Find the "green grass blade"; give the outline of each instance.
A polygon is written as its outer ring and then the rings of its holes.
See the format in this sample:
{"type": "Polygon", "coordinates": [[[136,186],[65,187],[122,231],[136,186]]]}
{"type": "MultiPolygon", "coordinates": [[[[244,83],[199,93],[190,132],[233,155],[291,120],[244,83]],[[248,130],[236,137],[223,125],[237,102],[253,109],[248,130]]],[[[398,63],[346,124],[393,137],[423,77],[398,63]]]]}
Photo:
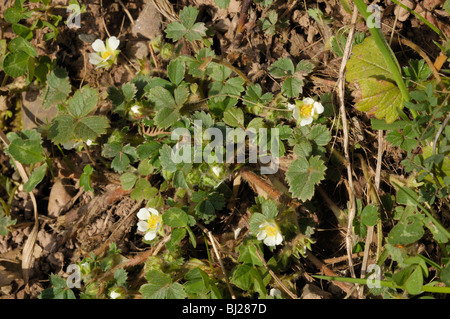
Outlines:
{"type": "MultiPolygon", "coordinates": [[[[329,276],[317,275],[313,275],[313,277],[320,279],[332,281],[337,281],[350,283],[366,285],[368,281],[367,279],[357,278],[341,277],[329,276]]],[[[450,294],[450,287],[445,287],[425,285],[422,288],[422,292],[443,293],[450,294]]],[[[389,281],[375,280],[373,284],[378,284],[383,287],[387,287],[397,289],[404,289],[401,287],[397,286],[393,283],[389,281]]]]}
{"type": "Polygon", "coordinates": [[[399,5],[410,13],[416,16],[419,20],[425,24],[442,38],[442,39],[447,40],[446,36],[435,26],[428,21],[428,20],[423,17],[418,13],[396,0],[391,0],[398,5],[399,5]]]}

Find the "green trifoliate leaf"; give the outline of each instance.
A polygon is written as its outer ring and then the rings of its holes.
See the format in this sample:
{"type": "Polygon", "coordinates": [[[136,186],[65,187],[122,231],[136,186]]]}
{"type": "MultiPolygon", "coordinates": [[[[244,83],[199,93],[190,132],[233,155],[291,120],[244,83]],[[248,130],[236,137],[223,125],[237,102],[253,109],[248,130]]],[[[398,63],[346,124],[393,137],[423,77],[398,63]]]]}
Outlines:
{"type": "Polygon", "coordinates": [[[177,41],[183,37],[184,37],[191,42],[197,40],[201,40],[206,34],[207,29],[203,23],[195,23],[195,21],[199,12],[198,9],[192,6],[188,6],[183,9],[179,14],[180,22],[173,22],[167,26],[166,31],[167,37],[173,39],[173,41],[177,41]]]}
{"type": "Polygon", "coordinates": [[[178,283],[172,283],[171,277],[158,270],[150,270],[146,275],[146,277],[149,282],[150,283],[142,285],[139,291],[144,299],[183,299],[187,296],[182,285],[178,283]]]}
{"type": "Polygon", "coordinates": [[[323,161],[319,156],[313,156],[308,160],[305,158],[299,158],[292,163],[285,175],[290,187],[290,191],[293,195],[295,197],[303,201],[313,198],[315,186],[324,178],[326,168],[323,161]]]}

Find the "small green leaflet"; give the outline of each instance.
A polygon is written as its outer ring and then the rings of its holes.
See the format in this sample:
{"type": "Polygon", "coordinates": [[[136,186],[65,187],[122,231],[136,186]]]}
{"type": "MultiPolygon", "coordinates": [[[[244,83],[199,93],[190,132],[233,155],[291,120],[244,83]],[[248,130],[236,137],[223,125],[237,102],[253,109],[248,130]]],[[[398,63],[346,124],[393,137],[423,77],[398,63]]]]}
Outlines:
{"type": "Polygon", "coordinates": [[[80,187],[83,187],[85,191],[93,191],[94,189],[92,188],[90,176],[91,176],[94,170],[89,164],[83,168],[83,172],[80,177],[80,182],[79,180],[80,187]]]}
{"type": "Polygon", "coordinates": [[[41,97],[42,101],[42,106],[46,109],[50,107],[55,104],[64,102],[71,91],[71,87],[67,71],[62,68],[57,67],[48,74],[47,79],[46,88],[42,92],[41,97]]]}
{"type": "Polygon", "coordinates": [[[0,236],[6,236],[9,232],[8,226],[15,225],[18,219],[12,220],[10,216],[5,215],[0,208],[0,236]]]}
{"type": "Polygon", "coordinates": [[[232,127],[243,127],[244,125],[244,114],[242,110],[243,109],[235,108],[229,108],[224,112],[223,117],[223,121],[227,124],[232,127]]]}
{"type": "Polygon", "coordinates": [[[291,59],[287,58],[280,58],[271,65],[269,69],[270,74],[277,78],[283,79],[284,81],[282,85],[282,91],[287,97],[291,98],[295,98],[299,96],[303,91],[304,81],[305,76],[309,74],[313,70],[314,66],[311,62],[305,60],[301,61],[295,67],[291,59]]]}
{"type": "Polygon", "coordinates": [[[314,196],[314,187],[324,179],[326,168],[322,159],[318,156],[313,156],[308,160],[303,157],[296,159],[291,165],[286,173],[286,178],[290,187],[290,191],[293,196],[303,201],[309,200],[314,196]]]}
{"type": "Polygon", "coordinates": [[[44,164],[35,169],[31,175],[28,180],[24,185],[23,188],[26,192],[30,192],[42,181],[45,176],[47,169],[47,165],[45,162],[44,164]]]}
{"type": "Polygon", "coordinates": [[[84,86],[79,90],[76,91],[73,97],[68,100],[68,105],[67,109],[75,118],[79,118],[87,115],[94,110],[97,104],[99,97],[98,91],[88,86],[84,86]]]}

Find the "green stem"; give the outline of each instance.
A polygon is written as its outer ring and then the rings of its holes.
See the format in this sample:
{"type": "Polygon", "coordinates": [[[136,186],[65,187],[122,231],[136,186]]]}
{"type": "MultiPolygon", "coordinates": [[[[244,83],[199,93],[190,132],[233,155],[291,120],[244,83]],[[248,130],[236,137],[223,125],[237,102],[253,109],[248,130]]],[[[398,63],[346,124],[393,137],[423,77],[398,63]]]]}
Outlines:
{"type": "MultiPolygon", "coordinates": [[[[402,77],[401,70],[400,66],[392,50],[387,43],[382,33],[381,28],[377,28],[376,26],[371,26],[367,24],[370,32],[378,48],[382,54],[388,66],[399,89],[401,93],[404,100],[409,102],[411,99],[408,91],[402,77]]],[[[358,10],[367,22],[372,14],[368,9],[367,5],[365,4],[363,0],[354,0],[354,3],[358,10]]],[[[410,110],[414,118],[417,116],[417,112],[414,110],[410,110]]],[[[398,110],[403,119],[402,110],[398,110]]]]}

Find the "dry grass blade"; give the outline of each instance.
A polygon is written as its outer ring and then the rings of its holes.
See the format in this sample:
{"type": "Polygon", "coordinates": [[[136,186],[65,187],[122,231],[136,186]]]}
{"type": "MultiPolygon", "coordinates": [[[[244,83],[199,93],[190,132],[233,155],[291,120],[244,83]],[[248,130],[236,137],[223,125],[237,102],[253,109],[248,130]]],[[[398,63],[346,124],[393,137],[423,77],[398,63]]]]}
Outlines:
{"type": "Polygon", "coordinates": [[[349,201],[350,201],[348,218],[346,242],[349,266],[352,277],[355,277],[354,267],[353,266],[353,261],[351,257],[353,244],[353,221],[355,214],[356,207],[355,206],[355,198],[353,184],[351,162],[349,152],[349,147],[348,143],[349,139],[348,132],[349,134],[349,129],[346,116],[345,101],[344,97],[345,93],[345,74],[346,64],[350,56],[354,35],[356,20],[358,15],[358,11],[356,7],[354,7],[352,19],[352,25],[349,32],[339,73],[338,86],[338,92],[340,108],[340,114],[342,117],[344,144],[344,155],[346,160],[347,176],[348,174],[349,201]]]}
{"type": "Polygon", "coordinates": [[[175,12],[173,8],[173,5],[167,0],[151,0],[151,1],[159,12],[170,22],[174,22],[179,20],[178,16],[175,12]]]}
{"type": "Polygon", "coordinates": [[[275,274],[268,266],[264,259],[259,252],[258,247],[257,249],[255,245],[255,251],[257,255],[257,256],[263,264],[265,268],[283,290],[284,291],[293,299],[298,299],[298,296],[289,290],[279,278],[275,274]]]}
{"type": "Polygon", "coordinates": [[[235,295],[228,279],[228,276],[217,248],[218,243],[210,231],[204,226],[198,223],[196,225],[206,234],[208,235],[210,241],[213,248],[214,253],[219,262],[220,266],[226,282],[227,287],[230,293],[232,299],[236,299],[235,295]]]}

